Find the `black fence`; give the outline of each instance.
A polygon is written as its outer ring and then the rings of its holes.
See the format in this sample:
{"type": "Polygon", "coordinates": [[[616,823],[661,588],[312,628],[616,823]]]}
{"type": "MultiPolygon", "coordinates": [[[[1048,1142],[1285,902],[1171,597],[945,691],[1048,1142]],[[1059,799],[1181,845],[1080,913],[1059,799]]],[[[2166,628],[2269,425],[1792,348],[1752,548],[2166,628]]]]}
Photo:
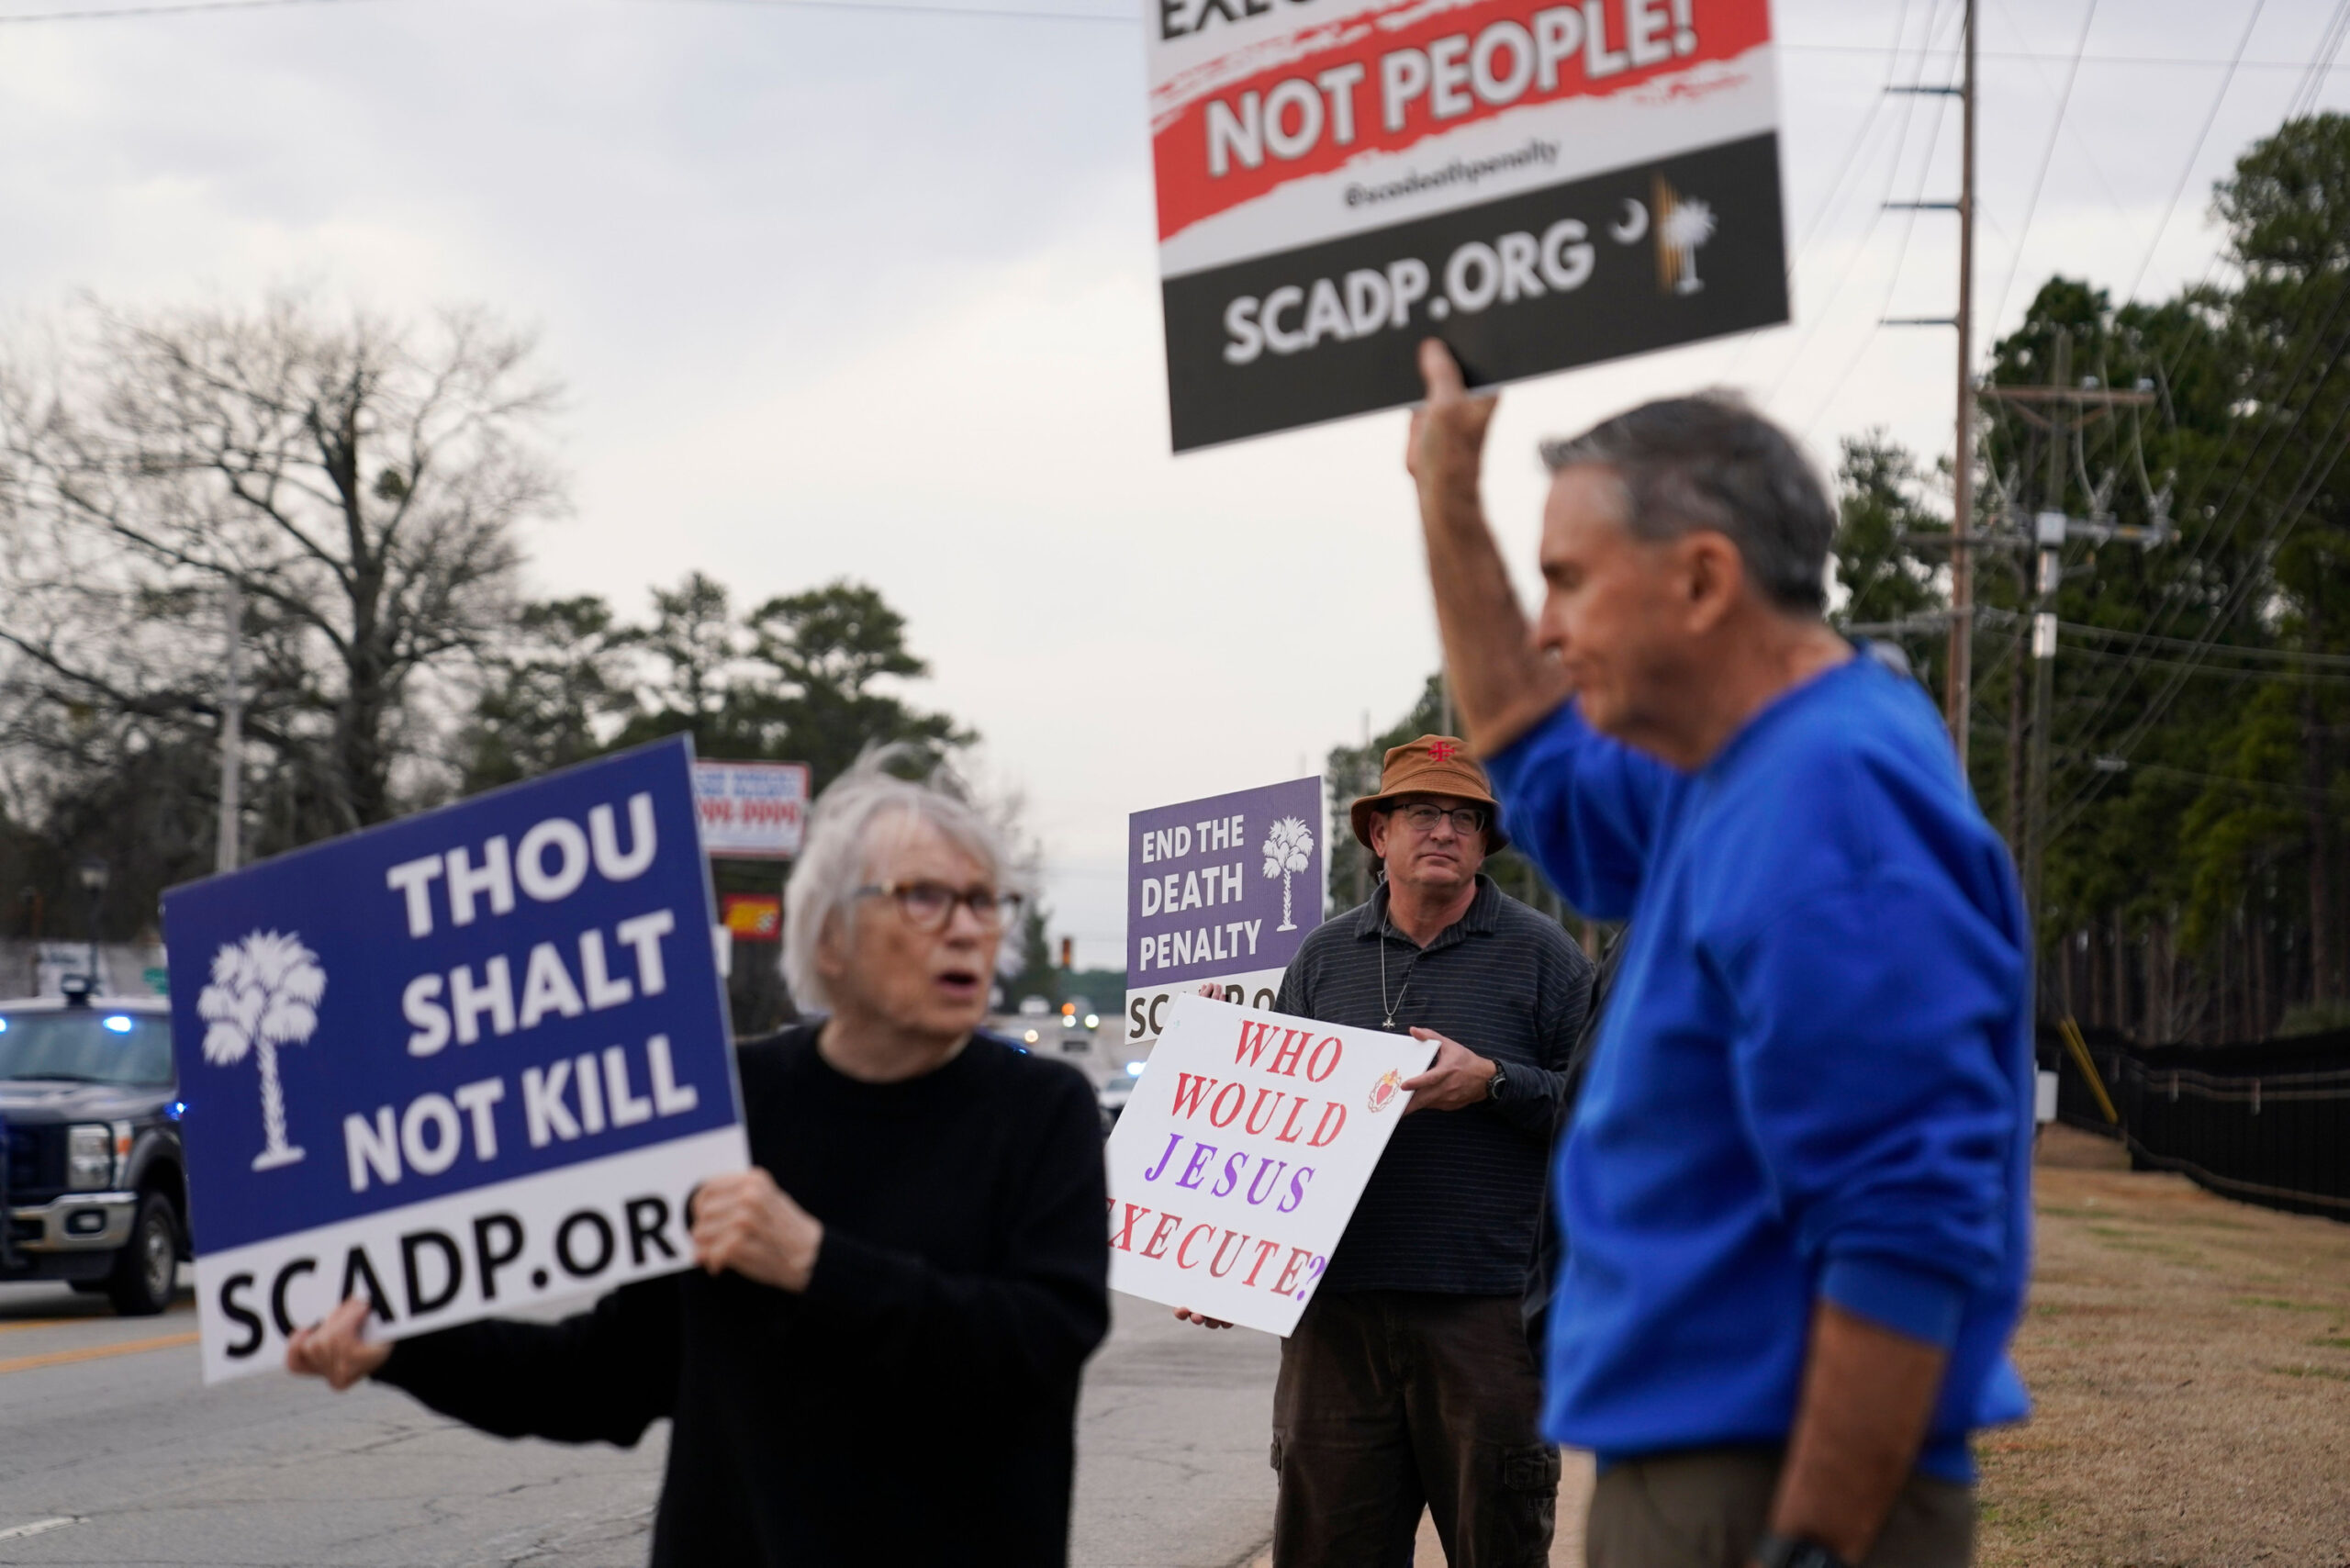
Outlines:
{"type": "Polygon", "coordinates": [[[2059,1071],[2058,1118],[2070,1125],[2121,1138],[2136,1168],[2177,1170],[2225,1197],[2350,1221],[2350,1031],[2248,1045],[2141,1047],[2093,1031],[2082,1042],[2120,1124],[2112,1121],[2059,1033],[2048,1030],[2041,1041],[2042,1062],[2059,1071]]]}

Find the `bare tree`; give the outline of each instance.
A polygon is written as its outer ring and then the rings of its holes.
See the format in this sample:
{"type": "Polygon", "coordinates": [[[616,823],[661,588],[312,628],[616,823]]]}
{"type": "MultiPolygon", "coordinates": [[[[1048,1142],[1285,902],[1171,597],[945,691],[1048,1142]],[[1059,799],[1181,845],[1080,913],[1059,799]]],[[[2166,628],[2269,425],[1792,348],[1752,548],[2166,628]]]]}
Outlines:
{"type": "Polygon", "coordinates": [[[516,524],[561,509],[561,482],[530,437],[555,393],[532,368],[532,342],[473,311],[449,311],[420,329],[355,311],[337,317],[288,296],[255,310],[186,308],[137,314],[91,305],[67,320],[58,348],[0,372],[0,649],[10,655],[0,738],[53,755],[95,727],[121,730],[131,750],[190,745],[218,726],[223,605],[236,590],[247,649],[246,733],[263,753],[254,808],[264,842],[295,842],[393,816],[399,762],[431,746],[415,729],[436,676],[476,655],[509,618],[518,559],[516,524]]]}

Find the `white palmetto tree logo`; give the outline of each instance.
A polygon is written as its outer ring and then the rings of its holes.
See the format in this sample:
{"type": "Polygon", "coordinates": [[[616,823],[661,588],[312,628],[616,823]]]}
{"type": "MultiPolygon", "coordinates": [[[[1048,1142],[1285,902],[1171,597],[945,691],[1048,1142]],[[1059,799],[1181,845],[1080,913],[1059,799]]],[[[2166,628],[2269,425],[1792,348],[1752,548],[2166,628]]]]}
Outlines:
{"type": "Polygon", "coordinates": [[[1279,877],[1281,880],[1283,902],[1282,922],[1277,930],[1283,932],[1296,929],[1292,908],[1292,876],[1307,870],[1314,847],[1313,833],[1303,820],[1292,816],[1280,819],[1272,824],[1262,851],[1266,857],[1262,873],[1268,878],[1279,877]]]}
{"type": "Polygon", "coordinates": [[[1690,199],[1676,202],[1662,221],[1660,234],[1664,243],[1678,254],[1676,291],[1684,294],[1699,291],[1704,286],[1695,274],[1695,252],[1712,238],[1718,225],[1709,205],[1703,200],[1690,199]]]}
{"type": "Polygon", "coordinates": [[[255,1170],[266,1170],[300,1161],[305,1151],[287,1143],[285,1106],[276,1054],[280,1046],[306,1044],[318,1025],[317,1008],[327,980],[315,953],[304,946],[296,935],[255,931],[241,941],[221,946],[212,964],[212,982],[198,994],[197,1013],[209,1025],[201,1046],[207,1063],[232,1067],[253,1054],[260,1073],[265,1147],[252,1163],[255,1170]]]}

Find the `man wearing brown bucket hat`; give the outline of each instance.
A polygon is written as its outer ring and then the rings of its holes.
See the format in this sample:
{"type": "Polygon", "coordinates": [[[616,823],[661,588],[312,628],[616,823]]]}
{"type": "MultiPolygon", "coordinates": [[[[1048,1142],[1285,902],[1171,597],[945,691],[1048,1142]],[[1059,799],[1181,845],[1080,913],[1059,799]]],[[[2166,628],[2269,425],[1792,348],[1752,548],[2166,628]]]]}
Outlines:
{"type": "Polygon", "coordinates": [[[1276,1568],[1405,1568],[1424,1506],[1430,1511],[1451,1568],[1532,1568],[1548,1561],[1560,1464],[1539,1431],[1540,1383],[1528,1324],[1544,1221],[1544,1171],[1568,1093],[1568,1060],[1589,1002],[1593,966],[1557,924],[1505,894],[1480,868],[1506,844],[1488,779],[1460,739],[1427,734],[1386,753],[1379,792],[1352,802],[1352,830],[1382,866],[1382,883],[1368,903],[1325,922],[1289,965],[1275,1010],[1323,1021],[1412,1034],[1439,1046],[1429,1070],[1402,1085],[1414,1095],[1308,1307],[1284,1346],[1275,1397],[1272,1462],[1280,1475],[1273,1551],[1276,1568]]]}

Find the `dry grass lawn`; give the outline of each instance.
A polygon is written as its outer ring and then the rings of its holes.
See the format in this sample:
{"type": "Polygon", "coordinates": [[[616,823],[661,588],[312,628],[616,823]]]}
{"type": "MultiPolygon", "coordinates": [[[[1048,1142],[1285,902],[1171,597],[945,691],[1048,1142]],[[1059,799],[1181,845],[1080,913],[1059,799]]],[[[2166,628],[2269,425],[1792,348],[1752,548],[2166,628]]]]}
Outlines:
{"type": "Polygon", "coordinates": [[[2115,1145],[2054,1126],[2043,1136],[2036,1196],[2039,1223],[2033,1291],[2015,1351],[2038,1408],[2028,1426],[1986,1435],[1981,1443],[1984,1568],[2344,1568],[2350,1563],[2350,1225],[2230,1203],[2170,1174],[2131,1173],[2115,1145]]]}

